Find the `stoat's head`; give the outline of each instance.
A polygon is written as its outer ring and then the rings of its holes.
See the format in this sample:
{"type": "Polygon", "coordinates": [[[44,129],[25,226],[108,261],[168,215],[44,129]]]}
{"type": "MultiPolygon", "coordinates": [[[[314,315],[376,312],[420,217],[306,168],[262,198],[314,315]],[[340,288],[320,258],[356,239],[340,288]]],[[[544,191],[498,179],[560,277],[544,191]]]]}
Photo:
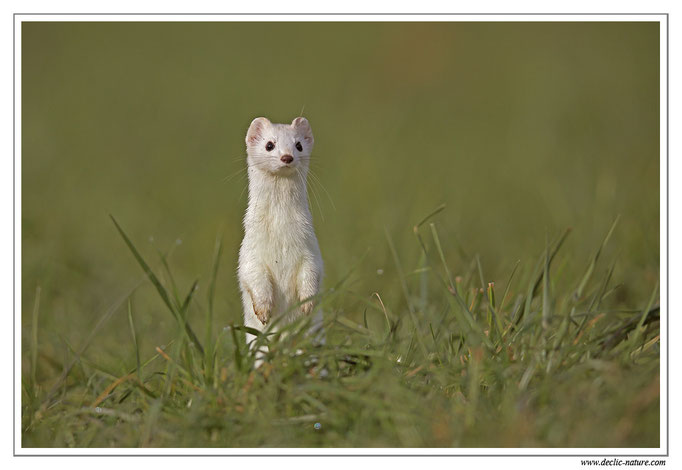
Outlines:
{"type": "Polygon", "coordinates": [[[307,169],[314,142],[312,131],[307,119],[303,117],[296,117],[291,124],[273,124],[266,118],[260,117],[253,120],[246,134],[247,159],[249,167],[277,175],[286,176],[300,174],[301,170],[307,169]]]}

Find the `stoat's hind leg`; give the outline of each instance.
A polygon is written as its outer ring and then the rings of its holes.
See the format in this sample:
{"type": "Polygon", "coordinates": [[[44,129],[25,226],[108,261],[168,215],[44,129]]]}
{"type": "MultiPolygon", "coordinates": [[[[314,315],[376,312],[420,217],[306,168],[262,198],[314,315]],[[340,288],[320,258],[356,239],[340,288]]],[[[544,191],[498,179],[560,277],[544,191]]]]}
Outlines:
{"type": "MultiPolygon", "coordinates": [[[[265,327],[255,314],[252,302],[248,293],[243,294],[244,321],[244,325],[259,331],[264,331],[265,327]]],[[[255,355],[254,370],[261,366],[268,351],[268,347],[264,345],[260,345],[256,351],[257,336],[246,331],[246,343],[251,353],[255,355]]]]}

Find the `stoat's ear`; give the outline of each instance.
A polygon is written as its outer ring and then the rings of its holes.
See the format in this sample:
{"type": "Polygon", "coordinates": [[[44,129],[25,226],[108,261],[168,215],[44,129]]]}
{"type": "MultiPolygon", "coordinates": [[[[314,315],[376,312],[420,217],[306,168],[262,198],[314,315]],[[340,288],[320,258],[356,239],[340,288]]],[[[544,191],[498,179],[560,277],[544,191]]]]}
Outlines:
{"type": "Polygon", "coordinates": [[[314,140],[311,128],[309,123],[307,119],[303,117],[296,117],[292,122],[292,127],[296,129],[304,135],[304,139],[311,144],[315,141],[314,140]]]}
{"type": "Polygon", "coordinates": [[[246,142],[247,146],[256,144],[262,137],[263,132],[267,126],[271,124],[269,120],[264,117],[259,117],[254,119],[251,123],[247,132],[246,138],[246,142]]]}

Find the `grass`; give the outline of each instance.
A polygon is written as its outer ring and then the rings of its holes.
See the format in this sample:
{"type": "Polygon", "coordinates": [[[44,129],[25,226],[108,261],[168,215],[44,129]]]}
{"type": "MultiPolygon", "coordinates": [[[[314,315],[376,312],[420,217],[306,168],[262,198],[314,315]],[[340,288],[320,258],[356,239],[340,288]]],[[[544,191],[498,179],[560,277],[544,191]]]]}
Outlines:
{"type": "Polygon", "coordinates": [[[418,256],[418,265],[406,268],[400,260],[407,246],[396,247],[388,230],[385,237],[392,255],[391,278],[403,296],[385,304],[381,293],[361,294],[353,280],[363,276],[354,269],[320,294],[317,305],[325,312],[326,344],[319,345],[306,335],[307,319],[259,335],[271,347],[266,364],[254,371],[254,358],[244,344],[244,327],[236,323],[214,331],[214,298],[222,251],[220,240],[214,247],[205,302],[198,301],[196,280],[180,295],[167,256],[160,252],[160,274],[154,271],[115,219],[113,223],[176,326],[162,344],[154,344],[154,353],[143,358],[140,346],[148,341],[135,326],[148,312],[137,307],[134,290],[109,307],[78,350],[67,343],[64,362],[40,350],[40,290],[36,291],[32,322],[30,365],[22,379],[22,445],[26,447],[582,447],[659,447],[659,320],[657,286],[644,301],[624,306],[616,294],[620,287],[613,275],[614,260],[604,260],[603,252],[616,228],[615,222],[589,260],[580,263],[561,250],[569,231],[547,238],[534,263],[515,263],[502,286],[489,281],[478,255],[457,266],[447,263],[448,253],[458,248],[439,236],[437,220],[442,206],[414,225],[412,249],[418,256]],[[119,373],[89,357],[88,348],[95,337],[107,337],[106,324],[112,315],[128,313],[129,342],[118,344],[119,373]],[[566,265],[585,265],[582,274],[568,278],[566,265]],[[203,341],[194,332],[204,330],[203,341]]]}

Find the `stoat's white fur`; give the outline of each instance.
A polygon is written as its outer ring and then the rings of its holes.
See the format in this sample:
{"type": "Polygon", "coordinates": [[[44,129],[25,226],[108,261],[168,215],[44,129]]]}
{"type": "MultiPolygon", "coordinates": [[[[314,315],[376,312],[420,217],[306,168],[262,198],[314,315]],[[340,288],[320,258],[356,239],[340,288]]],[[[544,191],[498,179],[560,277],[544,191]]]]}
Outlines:
{"type": "MultiPolygon", "coordinates": [[[[278,324],[287,323],[302,314],[310,314],[314,306],[311,299],[295,309],[291,307],[318,294],[323,274],[323,264],[309,209],[306,181],[314,139],[308,120],[299,116],[290,124],[274,124],[262,117],[253,120],[247,133],[246,140],[249,187],[248,205],[244,219],[244,236],[239,255],[238,277],[242,295],[245,325],[263,331],[268,323],[277,316],[287,314],[278,324]],[[275,147],[268,151],[266,147],[270,141],[275,147]],[[294,158],[289,164],[287,155],[294,158]],[[298,151],[297,143],[303,149],[298,151]]],[[[247,333],[247,343],[255,338],[247,333]]],[[[315,321],[322,321],[320,312],[315,321]]]]}

